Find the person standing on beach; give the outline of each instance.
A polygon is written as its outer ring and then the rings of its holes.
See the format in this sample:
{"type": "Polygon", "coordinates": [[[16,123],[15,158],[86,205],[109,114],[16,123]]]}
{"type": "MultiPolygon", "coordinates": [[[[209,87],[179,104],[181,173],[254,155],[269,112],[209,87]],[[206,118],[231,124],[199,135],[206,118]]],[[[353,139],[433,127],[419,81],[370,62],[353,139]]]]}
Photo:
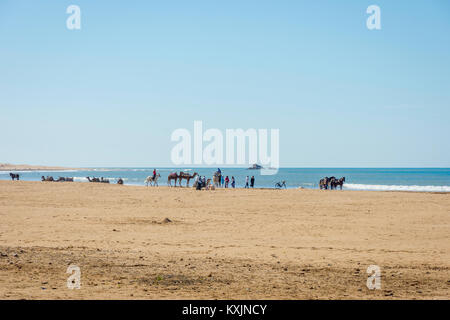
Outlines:
{"type": "Polygon", "coordinates": [[[251,189],[252,188],[254,188],[254,184],[255,180],[254,176],[252,176],[250,182],[251,189]]]}
{"type": "Polygon", "coordinates": [[[221,170],[219,167],[217,170],[217,174],[219,185],[220,186],[222,186],[223,177],[222,176],[221,170]]]}
{"type": "Polygon", "coordinates": [[[221,186],[224,186],[224,177],[222,174],[221,179],[221,186]]]}
{"type": "Polygon", "coordinates": [[[225,182],[225,188],[228,188],[229,181],[229,177],[227,176],[226,175],[225,182]]]}
{"type": "Polygon", "coordinates": [[[245,184],[245,188],[249,188],[249,176],[246,176],[245,184]]]}
{"type": "Polygon", "coordinates": [[[235,179],[233,175],[231,181],[232,181],[231,184],[232,188],[235,188],[235,179]]]}

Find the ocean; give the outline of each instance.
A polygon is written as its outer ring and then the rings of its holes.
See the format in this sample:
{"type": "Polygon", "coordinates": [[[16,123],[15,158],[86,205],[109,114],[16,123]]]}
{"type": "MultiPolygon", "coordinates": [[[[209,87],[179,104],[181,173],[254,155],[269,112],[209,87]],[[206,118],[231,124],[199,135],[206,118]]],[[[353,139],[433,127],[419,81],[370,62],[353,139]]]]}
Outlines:
{"type": "MultiPolygon", "coordinates": [[[[259,170],[250,170],[242,168],[222,168],[222,174],[230,177],[234,176],[236,180],[236,188],[244,187],[246,176],[255,176],[255,188],[274,188],[276,182],[285,180],[288,188],[306,188],[317,189],[319,180],[324,176],[346,177],[344,189],[353,190],[407,191],[450,192],[450,168],[281,168],[276,175],[261,175],[259,170]]],[[[86,176],[105,177],[115,184],[118,178],[122,178],[125,184],[144,186],[144,181],[146,177],[152,174],[153,168],[94,168],[90,170],[44,171],[18,171],[21,180],[30,181],[41,181],[41,176],[66,177],[74,177],[74,181],[87,182],[86,176]]],[[[167,177],[170,172],[179,171],[185,171],[191,174],[196,172],[202,176],[211,177],[217,168],[156,168],[161,175],[159,186],[167,185],[167,177]]],[[[0,172],[0,180],[10,180],[9,172],[0,172]]],[[[184,179],[183,184],[187,183],[184,179]]]]}

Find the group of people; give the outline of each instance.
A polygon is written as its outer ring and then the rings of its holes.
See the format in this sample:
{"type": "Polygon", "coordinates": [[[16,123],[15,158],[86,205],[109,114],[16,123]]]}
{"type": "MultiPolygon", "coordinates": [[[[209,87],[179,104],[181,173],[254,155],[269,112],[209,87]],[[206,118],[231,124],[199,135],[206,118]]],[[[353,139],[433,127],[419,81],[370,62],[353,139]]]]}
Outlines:
{"type": "Polygon", "coordinates": [[[195,178],[194,185],[195,186],[197,190],[201,190],[202,188],[206,188],[207,186],[207,181],[205,176],[200,177],[202,176],[197,175],[195,178]]]}
{"type": "MultiPolygon", "coordinates": [[[[226,176],[222,175],[221,169],[219,167],[216,173],[219,178],[219,187],[229,188],[230,182],[231,180],[231,188],[235,188],[236,186],[236,181],[233,175],[230,180],[229,176],[226,176]]],[[[255,177],[253,175],[250,179],[249,176],[246,176],[245,184],[245,188],[254,188],[255,181],[255,177]],[[249,184],[250,181],[250,186],[249,184]]]]}

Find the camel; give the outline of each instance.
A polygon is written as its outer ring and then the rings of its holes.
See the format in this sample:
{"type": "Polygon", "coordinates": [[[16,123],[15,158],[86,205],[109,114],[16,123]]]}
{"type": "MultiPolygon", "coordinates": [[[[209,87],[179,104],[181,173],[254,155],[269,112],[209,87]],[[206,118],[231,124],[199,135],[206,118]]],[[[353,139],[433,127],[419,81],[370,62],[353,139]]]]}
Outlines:
{"type": "Polygon", "coordinates": [[[198,175],[195,171],[193,174],[194,175],[189,175],[189,173],[185,172],[180,172],[179,177],[178,175],[179,183],[179,184],[181,188],[181,183],[183,179],[185,179],[187,180],[186,187],[190,186],[189,185],[190,179],[191,179],[198,175]]]}
{"type": "Polygon", "coordinates": [[[117,184],[122,185],[124,184],[122,183],[124,183],[122,178],[119,178],[117,182],[117,184]]]}
{"type": "Polygon", "coordinates": [[[41,179],[42,181],[47,182],[55,181],[53,177],[52,176],[48,176],[46,177],[42,176],[41,179]]]}
{"type": "Polygon", "coordinates": [[[73,178],[65,177],[59,177],[58,180],[54,180],[57,182],[73,182],[73,178]]]}
{"type": "Polygon", "coordinates": [[[86,179],[90,182],[101,182],[99,178],[92,177],[94,178],[91,179],[90,177],[86,177],[86,179]]]}
{"type": "Polygon", "coordinates": [[[215,172],[213,178],[213,183],[215,187],[219,187],[221,178],[221,175],[217,172],[215,172]]]}
{"type": "Polygon", "coordinates": [[[177,173],[175,172],[171,173],[168,176],[167,184],[171,187],[172,186],[171,183],[172,180],[175,180],[175,188],[176,186],[176,181],[177,181],[179,177],[177,173]]]}
{"type": "Polygon", "coordinates": [[[155,178],[152,177],[154,176],[148,176],[145,181],[145,182],[148,188],[149,184],[154,186],[158,186],[158,182],[157,182],[160,177],[161,177],[159,173],[155,176],[155,178]]]}
{"type": "Polygon", "coordinates": [[[19,180],[20,175],[18,174],[16,174],[10,173],[10,176],[13,182],[15,178],[18,182],[20,179],[19,180]]]}

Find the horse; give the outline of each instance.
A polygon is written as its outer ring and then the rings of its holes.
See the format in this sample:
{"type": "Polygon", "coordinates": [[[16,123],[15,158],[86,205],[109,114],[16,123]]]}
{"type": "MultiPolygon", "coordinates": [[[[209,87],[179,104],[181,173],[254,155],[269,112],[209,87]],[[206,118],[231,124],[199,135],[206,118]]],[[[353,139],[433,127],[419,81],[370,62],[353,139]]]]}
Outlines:
{"type": "Polygon", "coordinates": [[[171,173],[168,176],[167,184],[171,187],[172,186],[171,183],[172,180],[175,180],[175,186],[176,188],[176,183],[179,177],[177,173],[175,172],[171,173]]]}
{"type": "Polygon", "coordinates": [[[191,179],[198,175],[198,173],[194,172],[193,175],[189,175],[189,173],[185,172],[180,172],[179,177],[178,175],[179,183],[179,184],[181,188],[181,183],[183,179],[185,179],[187,180],[186,187],[190,186],[189,185],[190,179],[191,179]]]}
{"type": "Polygon", "coordinates": [[[345,182],[345,177],[341,177],[340,179],[334,179],[332,182],[332,190],[333,188],[336,189],[338,185],[339,187],[340,185],[340,190],[342,190],[344,182],[345,182]]]}
{"type": "Polygon", "coordinates": [[[329,179],[330,178],[326,177],[322,179],[320,179],[319,183],[319,187],[321,191],[323,189],[327,190],[328,188],[329,179]]]}
{"type": "Polygon", "coordinates": [[[158,180],[159,177],[160,179],[160,174],[158,173],[155,177],[154,179],[153,176],[148,176],[145,181],[145,182],[147,186],[148,188],[148,186],[153,184],[154,186],[158,186],[157,180],[158,180]]]}
{"type": "Polygon", "coordinates": [[[15,178],[18,182],[20,179],[19,180],[20,175],[18,174],[16,174],[10,173],[10,176],[13,182],[15,178]]]}
{"type": "Polygon", "coordinates": [[[280,181],[282,182],[277,182],[275,185],[275,187],[281,189],[284,185],[285,190],[287,188],[286,185],[286,181],[280,181]]]}

